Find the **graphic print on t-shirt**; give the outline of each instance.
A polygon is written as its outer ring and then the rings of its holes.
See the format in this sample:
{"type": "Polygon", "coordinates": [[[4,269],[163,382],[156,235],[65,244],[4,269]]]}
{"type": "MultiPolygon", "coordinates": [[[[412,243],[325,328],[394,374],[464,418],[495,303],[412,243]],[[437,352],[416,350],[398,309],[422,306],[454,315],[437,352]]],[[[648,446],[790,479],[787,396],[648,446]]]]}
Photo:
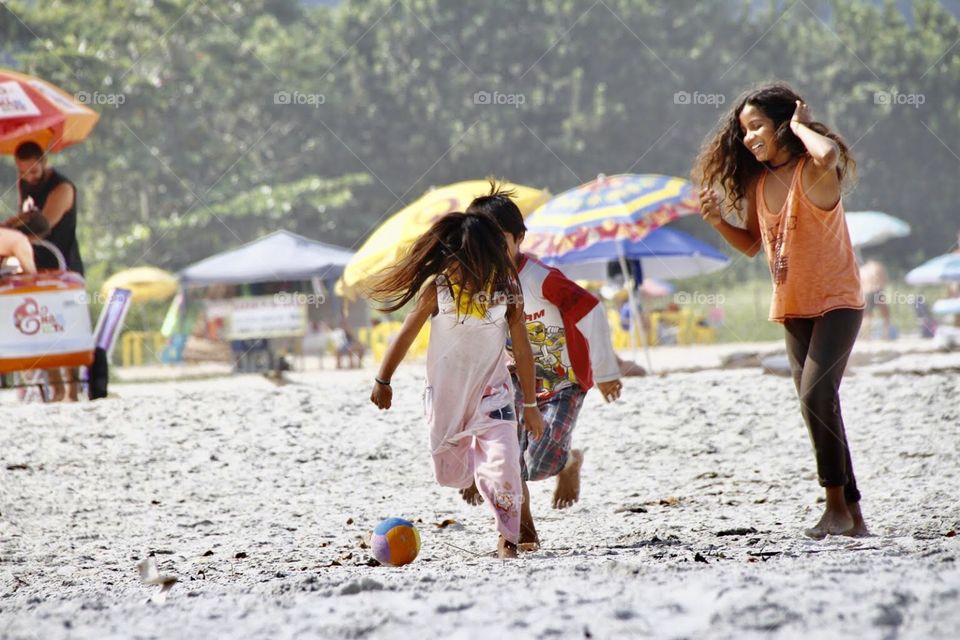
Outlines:
{"type": "Polygon", "coordinates": [[[542,321],[533,319],[537,314],[527,315],[526,325],[537,371],[538,383],[542,383],[544,390],[549,392],[576,380],[575,374],[567,355],[565,333],[562,326],[548,326],[542,321]]]}

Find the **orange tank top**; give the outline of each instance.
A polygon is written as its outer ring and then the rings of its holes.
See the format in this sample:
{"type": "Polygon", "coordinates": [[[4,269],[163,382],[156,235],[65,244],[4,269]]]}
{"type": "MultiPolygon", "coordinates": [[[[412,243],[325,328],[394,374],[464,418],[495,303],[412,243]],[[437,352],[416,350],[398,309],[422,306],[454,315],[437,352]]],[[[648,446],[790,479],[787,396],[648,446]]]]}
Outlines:
{"type": "Polygon", "coordinates": [[[781,210],[774,213],[767,209],[764,194],[766,172],[761,176],[756,189],[756,204],[762,241],[768,260],[773,281],[773,291],[769,319],[781,323],[788,318],[811,318],[821,316],[835,309],[845,308],[862,309],[864,305],[858,266],[847,227],[841,198],[830,211],[820,209],[809,200],[803,191],[801,175],[806,158],[801,158],[794,170],[786,200],[781,210]]]}

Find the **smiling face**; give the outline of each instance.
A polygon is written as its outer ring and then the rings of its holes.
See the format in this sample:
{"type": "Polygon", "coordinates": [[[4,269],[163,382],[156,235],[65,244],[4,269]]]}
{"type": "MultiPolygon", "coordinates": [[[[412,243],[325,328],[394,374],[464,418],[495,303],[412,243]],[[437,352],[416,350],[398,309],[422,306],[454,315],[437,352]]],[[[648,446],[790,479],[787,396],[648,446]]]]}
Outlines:
{"type": "Polygon", "coordinates": [[[743,142],[747,148],[759,162],[772,162],[781,150],[776,141],[774,121],[755,105],[747,103],[741,111],[739,118],[743,142]]]}

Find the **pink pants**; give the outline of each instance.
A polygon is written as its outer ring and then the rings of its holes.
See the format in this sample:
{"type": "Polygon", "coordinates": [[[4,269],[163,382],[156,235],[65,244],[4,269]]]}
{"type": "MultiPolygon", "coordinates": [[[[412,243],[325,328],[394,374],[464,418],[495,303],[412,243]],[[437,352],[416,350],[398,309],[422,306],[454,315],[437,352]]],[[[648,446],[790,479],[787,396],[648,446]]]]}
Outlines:
{"type": "Polygon", "coordinates": [[[520,518],[522,495],[519,445],[516,421],[491,420],[493,425],[473,436],[464,437],[451,447],[434,454],[433,459],[436,479],[441,485],[461,489],[469,487],[474,482],[495,517],[498,531],[507,540],[515,544],[519,541],[520,518]]]}

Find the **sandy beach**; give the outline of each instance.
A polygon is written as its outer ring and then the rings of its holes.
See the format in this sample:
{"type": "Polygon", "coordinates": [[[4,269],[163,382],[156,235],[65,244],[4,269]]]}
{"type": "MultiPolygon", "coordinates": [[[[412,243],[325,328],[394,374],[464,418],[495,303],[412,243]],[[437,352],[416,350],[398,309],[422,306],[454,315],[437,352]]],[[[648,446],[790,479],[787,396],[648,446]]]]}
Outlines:
{"type": "Polygon", "coordinates": [[[344,638],[479,637],[960,638],[960,381],[960,354],[913,353],[854,366],[842,389],[845,416],[871,538],[808,540],[799,533],[820,515],[813,457],[791,381],[752,368],[682,372],[626,381],[624,398],[609,406],[590,393],[576,433],[576,445],[587,449],[581,503],[562,513],[548,508],[552,481],[532,484],[532,501],[544,547],[513,562],[495,560],[492,517],[433,481],[420,407],[423,365],[405,362],[394,379],[395,408],[382,414],[368,402],[370,371],[293,373],[284,387],[257,376],[115,385],[110,400],[72,405],[21,405],[8,394],[0,396],[0,638],[344,638]],[[424,545],[417,562],[402,568],[374,566],[364,539],[380,518],[404,516],[418,525],[424,545]],[[141,583],[136,564],[153,553],[161,572],[179,578],[164,603],[147,602],[160,588],[141,583]]]}

